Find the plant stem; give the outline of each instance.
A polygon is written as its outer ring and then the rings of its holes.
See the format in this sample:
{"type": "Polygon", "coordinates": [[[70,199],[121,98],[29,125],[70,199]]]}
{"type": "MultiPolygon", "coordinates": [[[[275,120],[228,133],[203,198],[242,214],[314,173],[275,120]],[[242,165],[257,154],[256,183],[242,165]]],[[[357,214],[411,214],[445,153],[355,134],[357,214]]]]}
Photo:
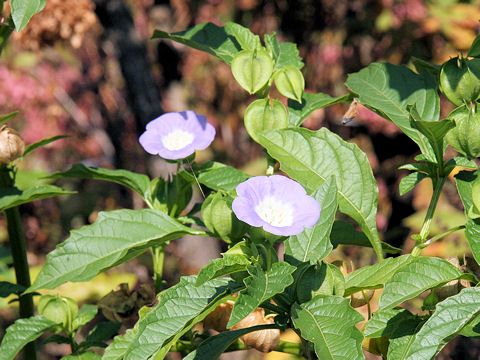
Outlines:
{"type": "MultiPolygon", "coordinates": [[[[11,16],[1,25],[0,30],[0,55],[6,43],[6,42],[13,31],[15,27],[13,21],[12,16],[11,16]]],[[[2,5],[3,7],[3,3],[2,1],[2,5]]]]}
{"type": "Polygon", "coordinates": [[[424,220],[419,236],[419,244],[413,250],[411,254],[414,256],[418,256],[420,253],[422,248],[421,247],[425,242],[429,233],[431,224],[436,207],[444,184],[447,177],[439,177],[435,183],[434,191],[432,197],[431,201],[424,220]]]}
{"type": "MultiPolygon", "coordinates": [[[[7,224],[7,229],[9,237],[11,251],[17,284],[24,286],[27,288],[31,285],[28,263],[26,253],[25,243],[21,225],[21,220],[18,207],[14,207],[4,211],[7,224]]],[[[34,315],[33,294],[21,295],[19,301],[19,312],[21,318],[27,318],[34,315]]],[[[13,187],[13,181],[10,176],[10,170],[3,166],[0,169],[0,186],[5,187],[13,187]]],[[[30,360],[35,360],[36,358],[34,341],[24,346],[24,358],[30,360]]]]}
{"type": "Polygon", "coordinates": [[[152,248],[153,269],[154,275],[154,281],[155,293],[158,294],[161,290],[164,284],[163,279],[164,256],[165,244],[161,244],[161,245],[153,247],[152,248]]]}
{"type": "Polygon", "coordinates": [[[423,248],[435,242],[452,233],[459,230],[465,229],[465,225],[460,225],[449,229],[439,234],[434,236],[423,243],[422,248],[423,248]]]}

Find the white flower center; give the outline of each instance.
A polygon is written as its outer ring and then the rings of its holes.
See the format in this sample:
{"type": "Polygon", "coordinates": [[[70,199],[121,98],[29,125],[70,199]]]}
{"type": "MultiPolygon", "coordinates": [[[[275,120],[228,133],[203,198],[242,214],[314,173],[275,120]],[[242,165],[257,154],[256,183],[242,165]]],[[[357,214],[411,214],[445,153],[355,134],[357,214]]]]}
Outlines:
{"type": "Polygon", "coordinates": [[[284,227],[292,225],[293,221],[293,210],[292,206],[281,201],[273,197],[266,197],[255,207],[255,211],[261,219],[273,226],[280,227],[284,227]]]}
{"type": "Polygon", "coordinates": [[[162,142],[165,148],[171,151],[181,150],[193,142],[195,136],[191,133],[180,129],[175,129],[166,135],[162,138],[162,142]]]}

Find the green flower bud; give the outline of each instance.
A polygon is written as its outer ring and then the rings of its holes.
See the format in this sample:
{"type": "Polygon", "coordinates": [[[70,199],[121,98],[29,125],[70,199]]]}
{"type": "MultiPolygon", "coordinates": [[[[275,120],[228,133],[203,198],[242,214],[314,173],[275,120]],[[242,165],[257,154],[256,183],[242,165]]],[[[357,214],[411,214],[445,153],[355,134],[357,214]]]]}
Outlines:
{"type": "Polygon", "coordinates": [[[293,66],[287,66],[283,68],[275,73],[274,78],[277,90],[283,95],[290,99],[296,100],[297,102],[302,103],[302,97],[305,86],[305,81],[303,76],[301,72],[297,67],[293,66]]]}
{"type": "Polygon", "coordinates": [[[472,158],[480,157],[480,115],[476,105],[469,109],[466,106],[455,109],[452,113],[449,114],[448,118],[455,121],[456,127],[449,131],[446,136],[447,142],[456,150],[461,154],[467,157],[472,158]]]}
{"type": "Polygon", "coordinates": [[[440,74],[440,89],[451,102],[458,106],[467,103],[473,102],[479,98],[480,94],[480,59],[474,59],[468,60],[464,58],[455,57],[443,64],[440,74]]]}
{"type": "Polygon", "coordinates": [[[38,306],[38,310],[39,314],[56,323],[60,325],[69,333],[72,329],[72,324],[78,313],[78,305],[74,299],[67,297],[63,297],[52,295],[44,295],[39,299],[38,306]]]}
{"type": "Polygon", "coordinates": [[[207,228],[223,240],[228,243],[234,242],[240,240],[249,228],[249,225],[239,220],[233,212],[232,207],[233,198],[230,196],[219,192],[217,193],[213,193],[206,199],[202,205],[201,211],[203,220],[207,228]]]}
{"type": "Polygon", "coordinates": [[[269,54],[263,49],[258,49],[254,50],[244,50],[235,55],[232,61],[231,68],[234,77],[239,84],[247,91],[251,94],[253,94],[261,90],[268,82],[273,71],[273,61],[269,54]]]}
{"type": "Polygon", "coordinates": [[[284,105],[279,100],[263,99],[252,102],[245,111],[244,120],[246,129],[248,133],[255,141],[259,142],[259,134],[264,131],[269,130],[286,128],[288,125],[288,116],[284,105]]]}
{"type": "Polygon", "coordinates": [[[191,183],[181,176],[176,174],[176,178],[171,182],[166,181],[161,178],[157,178],[152,181],[151,185],[154,208],[168,213],[173,216],[179,216],[189,203],[192,197],[193,192],[191,183]],[[178,181],[178,184],[174,183],[178,181]]]}

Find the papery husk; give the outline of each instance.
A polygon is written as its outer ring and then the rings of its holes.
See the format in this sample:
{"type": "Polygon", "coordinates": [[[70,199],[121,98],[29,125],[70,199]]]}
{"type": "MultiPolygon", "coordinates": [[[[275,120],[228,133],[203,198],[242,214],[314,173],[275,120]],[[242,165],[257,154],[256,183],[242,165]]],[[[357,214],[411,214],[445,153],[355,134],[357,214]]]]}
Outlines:
{"type": "Polygon", "coordinates": [[[25,148],[25,144],[23,139],[19,133],[15,130],[3,125],[0,129],[0,163],[8,164],[9,163],[23,155],[25,148]]]}
{"type": "MultiPolygon", "coordinates": [[[[280,339],[280,329],[267,329],[265,330],[260,330],[252,332],[240,337],[240,340],[248,347],[252,347],[262,352],[266,353],[272,351],[278,346],[280,339]]],[[[265,312],[263,308],[257,308],[257,309],[248,315],[248,316],[231,328],[231,330],[234,330],[246,328],[258,325],[274,324],[274,319],[271,317],[265,317],[265,312]]]]}
{"type": "Polygon", "coordinates": [[[365,291],[360,291],[355,293],[351,295],[350,305],[354,308],[357,308],[365,305],[370,301],[373,296],[374,292],[374,290],[363,290],[365,291]]]}
{"type": "Polygon", "coordinates": [[[203,329],[205,330],[212,329],[221,332],[228,330],[226,327],[230,317],[233,307],[234,301],[228,301],[221,304],[216,307],[214,311],[209,314],[203,321],[203,329]]]}

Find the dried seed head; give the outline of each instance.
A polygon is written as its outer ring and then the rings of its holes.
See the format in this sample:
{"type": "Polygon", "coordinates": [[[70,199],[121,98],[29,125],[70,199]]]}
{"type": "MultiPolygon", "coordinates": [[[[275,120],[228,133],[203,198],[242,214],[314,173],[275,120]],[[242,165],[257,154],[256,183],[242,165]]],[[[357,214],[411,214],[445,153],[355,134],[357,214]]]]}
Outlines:
{"type": "Polygon", "coordinates": [[[0,129],[0,163],[4,163],[7,164],[23,155],[25,148],[25,144],[22,138],[18,132],[4,125],[0,129]]]}
{"type": "Polygon", "coordinates": [[[217,306],[214,311],[209,314],[203,321],[203,325],[204,329],[213,329],[219,332],[226,331],[226,327],[230,317],[232,310],[234,301],[228,301],[217,306]]]}

